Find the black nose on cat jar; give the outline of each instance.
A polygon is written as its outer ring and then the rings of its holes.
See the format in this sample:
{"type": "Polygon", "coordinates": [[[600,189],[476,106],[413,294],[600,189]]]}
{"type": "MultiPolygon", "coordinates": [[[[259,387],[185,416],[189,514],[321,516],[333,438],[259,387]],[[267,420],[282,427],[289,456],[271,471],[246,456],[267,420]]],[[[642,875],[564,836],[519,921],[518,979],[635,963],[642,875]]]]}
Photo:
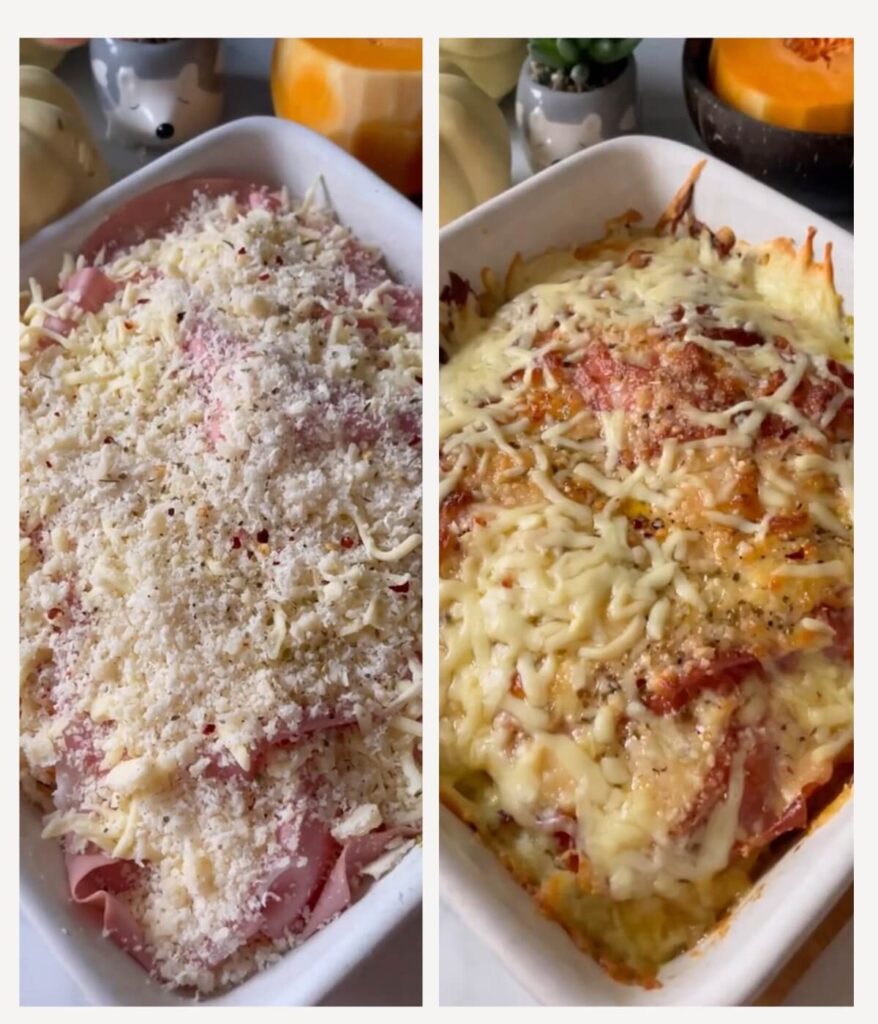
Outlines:
{"type": "Polygon", "coordinates": [[[174,126],[169,123],[163,123],[158,125],[155,131],[156,136],[161,140],[167,140],[173,137],[174,133],[174,126]]]}

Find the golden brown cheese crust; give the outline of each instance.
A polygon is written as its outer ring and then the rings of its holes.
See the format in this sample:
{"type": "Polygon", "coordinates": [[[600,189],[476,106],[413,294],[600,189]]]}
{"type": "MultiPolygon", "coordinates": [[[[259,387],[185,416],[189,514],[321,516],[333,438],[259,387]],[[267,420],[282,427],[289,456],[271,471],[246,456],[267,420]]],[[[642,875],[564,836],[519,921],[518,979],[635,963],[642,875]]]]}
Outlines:
{"type": "Polygon", "coordinates": [[[444,800],[480,832],[544,909],[619,977],[649,980],[666,960],[697,942],[747,889],[763,851],[776,837],[806,824],[808,798],[828,782],[852,738],[852,586],[851,469],[853,382],[848,326],[832,282],[831,249],[816,263],[811,232],[798,252],[787,239],[750,247],[725,228],[713,233],[688,213],[697,169],[653,231],[638,230],[632,211],[615,220],[604,241],[512,264],[502,286],[487,272],[478,297],[458,278],[444,295],[441,448],[441,744],[444,800]]]}

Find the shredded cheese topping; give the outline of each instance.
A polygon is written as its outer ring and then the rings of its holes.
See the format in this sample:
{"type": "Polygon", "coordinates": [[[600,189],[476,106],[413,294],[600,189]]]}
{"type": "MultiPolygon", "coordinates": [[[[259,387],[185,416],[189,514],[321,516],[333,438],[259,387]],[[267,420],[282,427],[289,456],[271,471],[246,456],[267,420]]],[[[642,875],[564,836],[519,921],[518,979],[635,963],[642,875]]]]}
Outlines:
{"type": "Polygon", "coordinates": [[[448,362],[441,370],[441,763],[444,800],[476,827],[547,910],[623,978],[652,979],[661,964],[696,941],[749,884],[759,852],[780,832],[804,825],[804,796],[826,782],[852,741],[852,693],[849,660],[852,571],[851,488],[852,373],[848,325],[831,282],[831,263],[812,260],[811,236],[798,254],[786,240],[753,247],[677,213],[657,232],[639,230],[624,219],[598,244],[513,263],[503,285],[486,273],[486,293],[478,296],[457,279],[445,294],[441,323],[448,362]]]}
{"type": "Polygon", "coordinates": [[[95,269],[65,260],[58,294],[48,299],[34,286],[21,331],[21,614],[22,746],[26,788],[50,807],[45,835],[66,837],[68,852],[96,848],[141,865],[141,882],[127,895],[161,979],[207,991],[239,979],[296,940],[250,942],[241,925],[263,909],[267,882],[297,858],[295,835],[307,815],[316,816],[342,838],[379,828],[417,829],[420,819],[420,297],[390,280],[379,253],[364,245],[310,198],[296,206],[283,193],[249,204],[199,196],[176,228],[96,265],[111,294],[96,309],[86,293],[95,269]]]}

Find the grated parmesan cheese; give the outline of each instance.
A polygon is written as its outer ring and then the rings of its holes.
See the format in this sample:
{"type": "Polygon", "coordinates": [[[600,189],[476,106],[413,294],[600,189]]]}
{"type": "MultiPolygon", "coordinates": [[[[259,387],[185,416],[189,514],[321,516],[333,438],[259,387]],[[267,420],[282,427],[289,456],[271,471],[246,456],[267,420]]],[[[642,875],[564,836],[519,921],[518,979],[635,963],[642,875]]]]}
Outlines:
{"type": "MultiPolygon", "coordinates": [[[[298,940],[294,930],[281,939],[251,938],[266,887],[296,854],[296,837],[308,816],[319,818],[343,840],[381,826],[417,829],[420,819],[419,735],[398,723],[420,719],[420,298],[390,279],[379,255],[309,200],[297,207],[284,198],[251,208],[226,195],[215,202],[201,195],[173,229],[97,265],[117,289],[98,310],[85,311],[63,290],[48,298],[34,285],[21,336],[22,746],[27,784],[55,797],[44,834],[65,837],[70,851],[97,849],[140,864],[137,884],[125,895],[162,981],[207,992],[239,980],[298,940]],[[69,320],[69,332],[45,325],[69,320]]],[[[61,286],[90,269],[65,259],[61,286]]]]}

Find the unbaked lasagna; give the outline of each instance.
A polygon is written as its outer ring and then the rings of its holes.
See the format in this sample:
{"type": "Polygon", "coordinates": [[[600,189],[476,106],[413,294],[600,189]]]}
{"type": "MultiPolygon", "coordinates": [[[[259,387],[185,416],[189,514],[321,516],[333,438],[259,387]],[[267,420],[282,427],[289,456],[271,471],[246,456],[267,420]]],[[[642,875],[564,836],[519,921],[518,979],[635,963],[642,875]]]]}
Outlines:
{"type": "Polygon", "coordinates": [[[45,810],[44,835],[63,844],[71,896],[136,960],[165,983],[205,994],[229,986],[313,934],[404,855],[420,833],[420,365],[420,294],[394,281],[378,251],[359,240],[312,194],[300,201],[253,185],[176,183],[118,215],[62,266],[56,295],[32,282],[21,327],[21,741],[24,789],[45,810]],[[164,226],[144,239],[138,225],[151,217],[164,226]]]}
{"type": "Polygon", "coordinates": [[[454,274],[443,294],[440,451],[441,779],[443,801],[481,835],[543,909],[619,980],[654,985],[662,964],[699,942],[749,889],[786,837],[803,829],[831,796],[841,799],[852,773],[852,462],[853,388],[851,331],[833,282],[831,247],[817,260],[811,230],[798,250],[788,238],[752,245],[700,223],[690,210],[697,167],[654,229],[644,229],[633,211],[611,222],[603,240],[524,261],[516,255],[503,281],[486,271],[479,292],[454,274]]]}

